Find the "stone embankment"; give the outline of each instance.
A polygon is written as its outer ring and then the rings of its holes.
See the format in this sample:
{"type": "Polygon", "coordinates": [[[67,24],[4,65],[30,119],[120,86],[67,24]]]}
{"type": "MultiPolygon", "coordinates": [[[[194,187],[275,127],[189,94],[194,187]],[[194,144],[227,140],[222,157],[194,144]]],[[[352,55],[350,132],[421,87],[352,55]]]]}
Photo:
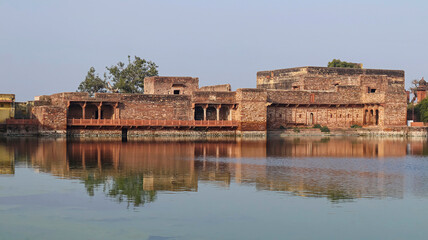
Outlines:
{"type": "Polygon", "coordinates": [[[428,137],[428,127],[415,127],[399,126],[401,127],[377,128],[338,128],[330,129],[330,132],[321,132],[320,129],[314,128],[299,128],[270,131],[268,133],[269,136],[358,136],[381,137],[385,136],[406,137],[428,137]]]}
{"type": "MultiPolygon", "coordinates": [[[[126,137],[135,139],[142,138],[177,138],[175,137],[190,139],[223,138],[255,138],[259,139],[271,136],[277,137],[296,136],[357,136],[380,137],[419,137],[428,138],[428,127],[393,127],[391,128],[341,128],[330,129],[330,132],[322,132],[316,128],[299,128],[279,130],[264,132],[266,131],[254,132],[227,131],[194,131],[190,130],[186,131],[156,130],[131,130],[126,133],[126,137]]],[[[122,138],[123,132],[119,130],[95,130],[87,131],[83,130],[63,131],[49,131],[41,132],[20,130],[22,131],[0,131],[0,137],[9,137],[7,136],[20,137],[36,136],[43,137],[64,137],[87,138],[122,138]]]]}

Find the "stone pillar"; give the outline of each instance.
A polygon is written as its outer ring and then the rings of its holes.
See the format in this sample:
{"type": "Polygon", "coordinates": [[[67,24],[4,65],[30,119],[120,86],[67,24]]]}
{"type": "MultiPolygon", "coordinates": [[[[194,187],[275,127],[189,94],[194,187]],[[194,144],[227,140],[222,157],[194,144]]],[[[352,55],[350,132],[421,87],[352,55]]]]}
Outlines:
{"type": "Polygon", "coordinates": [[[205,122],[206,118],[206,111],[208,107],[208,105],[203,105],[204,118],[203,119],[205,122]]]}
{"type": "Polygon", "coordinates": [[[85,119],[86,105],[86,101],[82,106],[82,118],[85,119]]]}
{"type": "Polygon", "coordinates": [[[228,111],[229,111],[228,120],[231,121],[232,119],[232,108],[230,105],[228,111]]]}
{"type": "Polygon", "coordinates": [[[120,112],[119,103],[116,103],[114,106],[114,119],[120,119],[120,112]]]}
{"type": "Polygon", "coordinates": [[[196,120],[195,113],[195,107],[192,108],[192,114],[193,112],[191,119],[196,120]]]}
{"type": "Polygon", "coordinates": [[[216,120],[219,121],[220,119],[220,111],[221,105],[217,105],[219,106],[216,106],[216,112],[217,116],[216,114],[216,120]]]}
{"type": "Polygon", "coordinates": [[[114,119],[112,120],[117,119],[117,115],[116,117],[117,113],[117,103],[113,105],[113,114],[112,119],[114,119]]]}
{"type": "Polygon", "coordinates": [[[101,102],[98,106],[98,119],[101,119],[101,108],[102,104],[101,102]]]}

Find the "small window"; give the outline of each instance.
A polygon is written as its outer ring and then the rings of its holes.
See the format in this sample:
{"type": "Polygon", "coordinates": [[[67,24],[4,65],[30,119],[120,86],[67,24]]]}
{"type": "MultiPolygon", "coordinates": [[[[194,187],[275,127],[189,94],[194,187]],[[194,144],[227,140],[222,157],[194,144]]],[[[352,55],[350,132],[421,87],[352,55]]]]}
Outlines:
{"type": "Polygon", "coordinates": [[[340,113],[339,118],[342,118],[342,114],[341,115],[340,113]]]}
{"type": "Polygon", "coordinates": [[[300,88],[297,86],[293,86],[292,89],[294,90],[298,90],[300,88]]]}
{"type": "Polygon", "coordinates": [[[174,90],[174,95],[179,95],[180,94],[180,90],[174,90]]]}
{"type": "Polygon", "coordinates": [[[303,115],[299,114],[299,118],[302,118],[302,116],[303,115]]]}
{"type": "Polygon", "coordinates": [[[334,117],[332,116],[334,115],[330,114],[330,118],[334,117]]]}
{"type": "Polygon", "coordinates": [[[357,119],[359,115],[357,113],[356,115],[357,119]]]}
{"type": "Polygon", "coordinates": [[[282,118],[282,114],[279,114],[279,118],[282,118]]]}
{"type": "Polygon", "coordinates": [[[376,89],[370,89],[370,93],[376,93],[376,89]]]}

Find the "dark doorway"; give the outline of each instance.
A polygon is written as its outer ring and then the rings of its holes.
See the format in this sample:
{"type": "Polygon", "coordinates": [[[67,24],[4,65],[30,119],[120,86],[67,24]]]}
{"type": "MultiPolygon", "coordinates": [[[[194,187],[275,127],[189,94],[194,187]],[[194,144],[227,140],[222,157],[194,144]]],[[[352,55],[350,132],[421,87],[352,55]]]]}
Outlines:
{"type": "Polygon", "coordinates": [[[195,108],[195,112],[194,119],[197,120],[203,120],[204,118],[204,112],[202,107],[200,106],[196,106],[195,108]]]}
{"type": "Polygon", "coordinates": [[[174,95],[179,95],[180,94],[180,90],[174,90],[174,95]]]}
{"type": "Polygon", "coordinates": [[[101,108],[101,119],[113,119],[114,111],[114,110],[113,106],[109,105],[103,105],[101,108]]]}
{"type": "Polygon", "coordinates": [[[128,129],[126,128],[122,128],[122,142],[126,142],[127,141],[128,129]]]}
{"type": "Polygon", "coordinates": [[[211,106],[212,107],[208,107],[206,111],[206,120],[216,120],[217,118],[217,112],[216,108],[211,106]]]}
{"type": "Polygon", "coordinates": [[[92,104],[87,104],[86,108],[85,109],[85,119],[98,119],[98,107],[92,104]]]}
{"type": "Polygon", "coordinates": [[[220,119],[218,120],[228,120],[229,118],[230,113],[230,109],[231,108],[227,107],[224,106],[220,108],[220,119]]]}
{"type": "Polygon", "coordinates": [[[82,119],[83,115],[82,108],[80,105],[76,104],[71,104],[68,109],[68,114],[67,118],[70,119],[82,119]]]}
{"type": "Polygon", "coordinates": [[[375,114],[376,124],[377,126],[379,123],[379,110],[376,110],[375,114]]]}

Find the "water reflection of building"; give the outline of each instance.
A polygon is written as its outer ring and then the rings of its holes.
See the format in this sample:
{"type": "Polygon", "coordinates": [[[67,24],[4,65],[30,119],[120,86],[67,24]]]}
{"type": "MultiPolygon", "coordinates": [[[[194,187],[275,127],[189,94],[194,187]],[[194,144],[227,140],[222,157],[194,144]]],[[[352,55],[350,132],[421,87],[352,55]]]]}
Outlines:
{"type": "Polygon", "coordinates": [[[14,156],[13,149],[7,148],[8,147],[4,144],[1,144],[1,141],[0,144],[0,175],[10,175],[14,174],[14,156]]]}
{"type": "Polygon", "coordinates": [[[404,189],[405,173],[400,171],[391,171],[387,166],[389,160],[381,157],[403,157],[412,149],[413,142],[392,139],[374,140],[361,140],[357,138],[329,139],[301,138],[279,140],[238,142],[232,141],[206,142],[129,142],[125,143],[113,141],[97,142],[84,141],[42,140],[9,144],[9,151],[22,154],[28,149],[28,162],[35,168],[62,178],[80,179],[85,186],[89,195],[93,195],[95,190],[104,189],[107,196],[117,199],[127,199],[131,202],[142,204],[156,199],[156,193],[160,191],[197,191],[200,182],[227,187],[234,183],[254,186],[259,190],[286,192],[302,196],[326,197],[333,200],[366,197],[389,197],[402,198],[404,189]],[[388,146],[393,149],[388,151],[388,146]]]}
{"type": "Polygon", "coordinates": [[[406,149],[407,140],[403,138],[388,138],[384,139],[380,138],[373,139],[369,138],[342,138],[305,137],[301,138],[282,138],[269,141],[267,145],[268,156],[278,156],[282,157],[286,156],[291,157],[351,157],[355,158],[360,157],[404,157],[407,153],[407,147],[406,149]]]}

